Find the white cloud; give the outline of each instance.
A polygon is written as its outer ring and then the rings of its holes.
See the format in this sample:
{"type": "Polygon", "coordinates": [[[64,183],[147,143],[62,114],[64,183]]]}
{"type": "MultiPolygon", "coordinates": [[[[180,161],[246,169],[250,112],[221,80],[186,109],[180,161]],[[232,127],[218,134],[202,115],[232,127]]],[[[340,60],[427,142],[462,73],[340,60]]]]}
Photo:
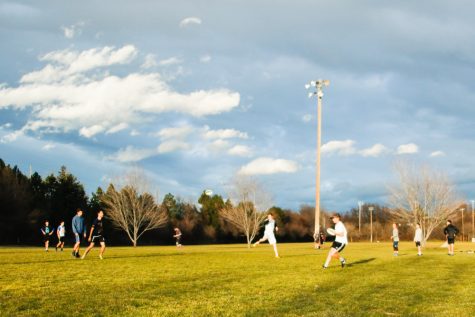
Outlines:
{"type": "Polygon", "coordinates": [[[202,20],[200,18],[196,17],[187,17],[182,20],[179,25],[181,26],[179,27],[188,27],[186,26],[194,24],[198,25],[202,24],[202,20]]]}
{"type": "Polygon", "coordinates": [[[159,64],[161,66],[168,66],[175,65],[183,63],[184,62],[180,59],[176,57],[173,57],[159,61],[158,65],[159,64]]]}
{"type": "Polygon", "coordinates": [[[313,116],[310,114],[306,114],[302,117],[302,121],[305,122],[310,122],[312,120],[313,116]]]}
{"type": "Polygon", "coordinates": [[[176,112],[199,117],[218,114],[229,111],[238,106],[240,99],[239,93],[225,89],[201,90],[183,94],[173,91],[158,73],[131,73],[123,77],[115,76],[103,71],[98,73],[97,69],[118,64],[126,64],[131,62],[139,52],[132,44],[118,49],[110,47],[98,48],[80,52],[68,50],[51,52],[43,56],[41,60],[51,62],[41,70],[28,73],[22,77],[20,86],[16,87],[0,86],[0,109],[8,107],[16,109],[31,108],[30,119],[23,127],[23,131],[60,132],[67,132],[78,130],[81,136],[89,137],[108,131],[112,132],[127,125],[133,129],[133,125],[152,119],[156,115],[166,112],[176,112]]]}
{"type": "Polygon", "coordinates": [[[246,139],[248,138],[248,134],[234,129],[224,129],[212,130],[207,126],[204,127],[205,131],[204,134],[203,134],[205,138],[210,139],[222,139],[237,138],[246,139]]]}
{"type": "Polygon", "coordinates": [[[135,148],[132,146],[128,146],[124,149],[121,149],[116,153],[110,156],[106,157],[106,159],[122,162],[135,162],[140,161],[146,158],[153,156],[157,154],[157,150],[155,149],[139,149],[135,148]]]}
{"type": "Polygon", "coordinates": [[[8,143],[12,142],[16,140],[20,137],[24,135],[24,131],[22,130],[17,130],[2,137],[0,140],[1,143],[8,143]]]}
{"type": "Polygon", "coordinates": [[[353,140],[349,140],[341,141],[335,140],[337,141],[330,141],[322,146],[321,149],[321,153],[324,154],[330,154],[335,153],[339,155],[351,155],[356,153],[356,149],[354,147],[355,142],[353,140]]]}
{"type": "Polygon", "coordinates": [[[65,37],[69,39],[73,39],[76,36],[81,34],[82,32],[82,26],[83,28],[85,24],[86,23],[81,21],[68,27],[62,26],[61,28],[63,31],[65,37]]]}
{"type": "Polygon", "coordinates": [[[152,68],[158,65],[158,64],[156,61],[156,56],[153,54],[147,54],[145,58],[144,62],[141,66],[141,68],[146,69],[152,68]]]}
{"type": "Polygon", "coordinates": [[[188,125],[176,127],[168,128],[164,128],[162,129],[158,132],[152,135],[159,137],[163,140],[172,139],[183,139],[191,133],[193,132],[193,127],[188,125]]]}
{"type": "Polygon", "coordinates": [[[104,131],[105,129],[104,127],[98,124],[99,125],[95,125],[88,127],[83,127],[79,130],[79,134],[84,137],[89,138],[99,133],[104,131]]]}
{"type": "Polygon", "coordinates": [[[112,127],[106,131],[106,134],[111,134],[116,133],[123,130],[128,128],[129,125],[126,123],[120,123],[115,126],[112,127]]]}
{"type": "Polygon", "coordinates": [[[248,146],[242,145],[236,145],[234,146],[228,150],[228,154],[232,155],[237,156],[247,157],[252,156],[252,152],[250,148],[248,146]]]}
{"type": "Polygon", "coordinates": [[[200,62],[204,63],[207,63],[211,61],[212,57],[209,55],[203,55],[202,57],[201,55],[200,62]]]}
{"type": "Polygon", "coordinates": [[[446,155],[445,152],[441,151],[435,151],[431,153],[430,156],[431,157],[441,157],[446,155]]]}
{"type": "Polygon", "coordinates": [[[2,129],[8,129],[12,127],[12,124],[10,123],[6,123],[2,125],[0,127],[2,129]]]}
{"type": "Polygon", "coordinates": [[[45,144],[42,148],[43,149],[41,150],[48,151],[56,147],[56,145],[51,143],[49,143],[45,144]]]}
{"type": "Polygon", "coordinates": [[[160,154],[178,151],[179,150],[187,150],[191,148],[191,146],[187,143],[182,141],[176,140],[169,140],[171,141],[166,141],[160,144],[157,149],[160,154]]]}
{"type": "Polygon", "coordinates": [[[366,149],[361,150],[359,153],[364,157],[378,157],[381,155],[389,152],[389,149],[383,145],[381,144],[376,144],[371,147],[366,149]]]}
{"type": "Polygon", "coordinates": [[[140,135],[140,132],[137,130],[133,129],[132,131],[131,129],[130,135],[132,136],[136,136],[140,135]]]}
{"type": "Polygon", "coordinates": [[[261,157],[252,161],[246,165],[242,166],[238,173],[240,174],[253,175],[257,175],[261,174],[264,175],[280,173],[295,173],[298,169],[298,165],[293,161],[282,159],[277,159],[266,157],[261,157]]]}
{"type": "Polygon", "coordinates": [[[397,150],[397,154],[401,155],[402,154],[413,154],[418,152],[418,150],[419,150],[417,145],[413,143],[408,143],[410,144],[405,144],[398,146],[397,150]]]}

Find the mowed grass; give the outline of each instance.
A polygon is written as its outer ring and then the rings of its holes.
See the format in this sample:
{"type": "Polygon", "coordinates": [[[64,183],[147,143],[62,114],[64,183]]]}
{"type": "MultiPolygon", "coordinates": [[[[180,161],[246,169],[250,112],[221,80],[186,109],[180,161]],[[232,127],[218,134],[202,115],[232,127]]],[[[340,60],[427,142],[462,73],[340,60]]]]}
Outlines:
{"type": "Polygon", "coordinates": [[[417,257],[415,248],[412,243],[401,242],[399,257],[393,257],[390,243],[352,243],[343,252],[349,264],[343,270],[335,260],[328,270],[320,268],[327,254],[329,245],[323,250],[314,250],[311,244],[278,244],[281,259],[274,258],[272,249],[267,243],[251,249],[243,245],[186,246],[178,251],[175,247],[112,247],[107,249],[104,260],[98,260],[98,249],[93,249],[85,260],[72,259],[69,248],[62,252],[45,252],[40,248],[0,248],[0,316],[388,316],[475,316],[475,255],[466,251],[475,247],[468,243],[456,243],[456,256],[448,257],[440,242],[429,243],[422,257],[417,257]]]}

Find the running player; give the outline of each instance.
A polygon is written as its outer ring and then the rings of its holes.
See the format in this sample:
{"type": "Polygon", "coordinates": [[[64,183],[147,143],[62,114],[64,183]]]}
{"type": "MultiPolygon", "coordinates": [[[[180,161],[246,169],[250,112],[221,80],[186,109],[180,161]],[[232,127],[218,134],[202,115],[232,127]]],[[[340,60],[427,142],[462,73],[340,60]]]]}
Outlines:
{"type": "Polygon", "coordinates": [[[177,248],[182,247],[181,240],[181,238],[182,234],[180,229],[176,227],[174,229],[175,234],[173,236],[176,240],[176,246],[177,248]]]}
{"type": "Polygon", "coordinates": [[[444,234],[446,235],[448,246],[448,254],[449,256],[453,256],[454,254],[454,246],[455,238],[456,236],[459,232],[458,228],[457,228],[453,225],[451,220],[447,220],[447,225],[444,229],[444,234]]]}
{"type": "Polygon", "coordinates": [[[47,220],[46,220],[44,225],[41,229],[41,233],[42,232],[45,249],[46,252],[48,252],[50,238],[54,231],[49,225],[49,221],[47,220]]]}
{"type": "Polygon", "coordinates": [[[399,236],[398,227],[396,223],[393,223],[393,227],[392,234],[391,238],[393,242],[393,254],[394,256],[398,256],[398,250],[399,236]]]}
{"type": "Polygon", "coordinates": [[[72,255],[77,258],[81,257],[80,256],[79,251],[81,240],[86,238],[86,229],[84,223],[83,212],[82,210],[78,208],[75,215],[72,220],[72,230],[74,234],[75,238],[75,244],[73,248],[72,255]]]}
{"type": "Polygon", "coordinates": [[[327,257],[325,264],[323,265],[323,269],[326,269],[329,265],[332,257],[340,260],[342,269],[346,264],[346,260],[339,254],[345,247],[348,243],[347,235],[347,231],[344,225],[341,221],[341,215],[336,213],[330,217],[335,225],[335,240],[332,245],[327,257]]]}
{"type": "Polygon", "coordinates": [[[90,244],[81,258],[82,259],[84,259],[90,250],[94,247],[95,243],[95,242],[99,242],[101,246],[99,257],[102,261],[106,245],[105,244],[105,240],[103,236],[103,225],[102,220],[104,215],[103,211],[100,210],[97,217],[93,222],[92,226],[90,230],[88,241],[90,242],[90,244]]]}
{"type": "Polygon", "coordinates": [[[59,246],[61,249],[61,251],[63,251],[65,240],[64,242],[65,236],[65,228],[64,221],[61,221],[59,226],[58,226],[56,230],[58,239],[58,243],[56,246],[56,251],[58,251],[59,246]]]}
{"type": "Polygon", "coordinates": [[[275,257],[279,259],[279,256],[276,244],[276,239],[274,233],[274,229],[277,233],[278,229],[278,228],[275,224],[275,220],[273,214],[269,213],[268,216],[267,220],[267,224],[265,226],[264,236],[253,245],[253,247],[255,247],[262,242],[268,240],[269,244],[271,244],[273,247],[275,253],[275,257]]]}
{"type": "Polygon", "coordinates": [[[422,236],[422,230],[419,223],[416,224],[416,229],[414,239],[414,241],[418,250],[418,256],[422,256],[421,246],[422,236]]]}

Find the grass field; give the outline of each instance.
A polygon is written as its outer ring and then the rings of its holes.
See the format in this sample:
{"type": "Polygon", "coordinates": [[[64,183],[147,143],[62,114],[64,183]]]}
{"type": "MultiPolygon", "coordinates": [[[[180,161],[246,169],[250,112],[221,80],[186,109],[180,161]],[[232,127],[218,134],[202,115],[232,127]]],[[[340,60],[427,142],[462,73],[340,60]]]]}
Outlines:
{"type": "Polygon", "coordinates": [[[417,257],[414,244],[402,242],[400,247],[402,255],[393,258],[390,243],[371,244],[365,243],[352,243],[343,251],[349,265],[342,270],[336,261],[324,272],[321,267],[328,250],[312,250],[312,244],[278,244],[282,258],[276,259],[270,246],[265,244],[249,250],[243,245],[184,246],[180,251],[173,247],[114,247],[106,249],[105,260],[98,260],[98,250],[94,248],[85,260],[72,259],[69,248],[64,252],[45,252],[38,248],[0,248],[0,316],[302,316],[475,316],[475,255],[467,252],[473,245],[456,243],[456,256],[448,257],[445,249],[439,248],[440,242],[429,243],[422,257],[417,257]]]}

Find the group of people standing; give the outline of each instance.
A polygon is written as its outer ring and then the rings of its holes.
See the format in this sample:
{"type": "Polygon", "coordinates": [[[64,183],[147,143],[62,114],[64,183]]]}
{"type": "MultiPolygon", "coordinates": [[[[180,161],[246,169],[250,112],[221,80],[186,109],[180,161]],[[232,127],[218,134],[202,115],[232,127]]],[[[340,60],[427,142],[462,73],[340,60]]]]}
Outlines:
{"type": "MultiPolygon", "coordinates": [[[[453,225],[451,220],[447,220],[446,226],[443,231],[446,238],[447,245],[448,249],[448,255],[453,257],[454,253],[454,245],[456,236],[459,232],[458,228],[453,225]]],[[[422,249],[421,245],[423,240],[423,234],[420,223],[417,223],[413,242],[414,241],[418,251],[418,256],[422,256],[422,249]]],[[[399,234],[398,227],[397,223],[393,223],[393,228],[391,238],[393,242],[393,252],[394,256],[399,256],[399,250],[398,246],[399,242],[399,234]]]]}
{"type": "MultiPolygon", "coordinates": [[[[84,221],[83,212],[79,207],[76,211],[76,215],[72,219],[72,230],[75,239],[75,243],[73,247],[72,257],[84,259],[85,257],[98,241],[101,247],[99,255],[99,259],[103,259],[103,255],[106,247],[105,243],[105,239],[103,235],[103,221],[104,214],[102,210],[98,211],[97,216],[94,220],[88,233],[84,221]],[[85,240],[90,243],[81,257],[79,252],[81,243],[85,240]]],[[[50,226],[48,220],[46,220],[44,225],[41,229],[46,253],[49,251],[49,243],[55,230],[55,229],[50,226]]],[[[64,222],[62,220],[56,230],[56,233],[58,240],[56,247],[57,252],[59,247],[61,251],[63,251],[65,240],[66,230],[64,222]]]]}

